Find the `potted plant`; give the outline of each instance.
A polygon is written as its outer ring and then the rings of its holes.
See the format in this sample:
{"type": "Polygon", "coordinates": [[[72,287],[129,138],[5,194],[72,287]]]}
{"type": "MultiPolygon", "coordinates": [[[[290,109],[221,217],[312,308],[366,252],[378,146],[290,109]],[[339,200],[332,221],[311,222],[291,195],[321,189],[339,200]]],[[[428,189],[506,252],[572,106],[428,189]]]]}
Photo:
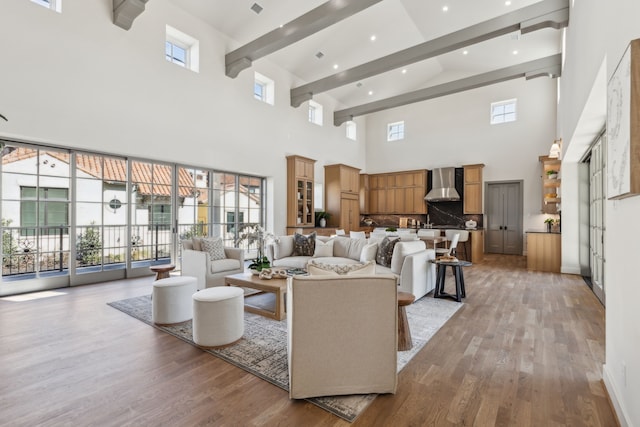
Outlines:
{"type": "Polygon", "coordinates": [[[557,179],[558,177],[558,171],[553,170],[549,170],[546,172],[548,180],[549,179],[557,179]]]}
{"type": "Polygon", "coordinates": [[[247,246],[256,245],[257,253],[257,257],[251,261],[248,267],[253,274],[258,274],[263,269],[270,268],[270,261],[264,254],[264,246],[267,240],[274,238],[273,234],[265,231],[263,227],[258,224],[251,225],[247,225],[239,234],[239,236],[236,242],[236,246],[239,246],[241,243],[246,242],[247,246]]]}
{"type": "Polygon", "coordinates": [[[324,211],[316,211],[315,213],[316,225],[323,228],[326,227],[326,223],[328,219],[329,219],[331,215],[328,212],[324,211]]]}
{"type": "Polygon", "coordinates": [[[546,224],[547,232],[551,232],[552,226],[554,224],[555,220],[552,218],[548,218],[543,222],[546,224]]]}

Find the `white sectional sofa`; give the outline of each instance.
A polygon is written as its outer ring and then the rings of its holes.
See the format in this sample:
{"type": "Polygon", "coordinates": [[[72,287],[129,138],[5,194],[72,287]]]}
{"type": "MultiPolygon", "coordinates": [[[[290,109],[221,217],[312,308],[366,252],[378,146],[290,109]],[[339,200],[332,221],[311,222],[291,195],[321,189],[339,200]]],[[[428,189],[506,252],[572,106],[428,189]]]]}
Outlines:
{"type": "MultiPolygon", "coordinates": [[[[274,267],[306,268],[308,262],[328,264],[349,264],[362,263],[376,259],[376,255],[382,239],[355,239],[339,236],[331,238],[316,236],[316,250],[314,256],[293,256],[294,246],[294,236],[278,236],[275,242],[266,246],[266,255],[274,267]]],[[[390,268],[376,263],[376,274],[393,274],[397,279],[399,290],[411,293],[418,299],[435,289],[436,272],[434,264],[427,261],[435,258],[435,250],[427,249],[423,240],[407,240],[396,243],[393,251],[390,268]]]]}

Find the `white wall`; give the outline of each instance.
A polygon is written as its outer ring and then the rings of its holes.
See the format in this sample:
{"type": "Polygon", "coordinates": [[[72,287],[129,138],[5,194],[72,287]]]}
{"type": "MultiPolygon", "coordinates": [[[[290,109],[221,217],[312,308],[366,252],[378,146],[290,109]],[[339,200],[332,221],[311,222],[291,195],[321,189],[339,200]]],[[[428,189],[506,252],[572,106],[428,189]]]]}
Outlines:
{"type": "MultiPolygon", "coordinates": [[[[623,200],[607,202],[606,209],[605,267],[606,315],[606,362],[603,368],[603,378],[622,425],[640,425],[640,408],[637,404],[640,391],[640,313],[635,306],[640,296],[636,269],[637,257],[640,252],[640,223],[637,219],[640,208],[640,196],[623,200]]],[[[606,2],[590,1],[577,1],[571,11],[571,19],[567,37],[566,65],[563,73],[559,114],[559,128],[564,140],[570,146],[565,149],[570,152],[574,143],[584,152],[583,139],[594,133],[596,119],[591,112],[607,110],[605,97],[593,97],[591,93],[600,91],[605,79],[608,81],[629,41],[640,37],[640,27],[637,23],[637,18],[640,14],[640,3],[636,0],[614,0],[606,2]],[[606,77],[599,78],[598,74],[602,63],[606,64],[606,77]]],[[[581,152],[576,152],[563,162],[575,162],[581,152]]],[[[605,118],[601,115],[599,126],[604,126],[605,118]]],[[[563,174],[563,193],[566,180],[563,174]]],[[[563,222],[566,222],[563,208],[563,222]]],[[[563,252],[565,240],[563,235],[563,252]]]]}
{"type": "Polygon", "coordinates": [[[286,223],[286,154],[297,154],[316,159],[316,180],[323,182],[323,165],[338,162],[362,168],[365,163],[365,119],[358,119],[358,143],[346,138],[344,126],[336,128],[331,124],[336,102],[323,94],[315,98],[324,106],[324,127],[307,122],[306,104],[296,110],[289,106],[289,88],[298,83],[293,76],[263,58],[234,79],[224,76],[224,55],[232,43],[202,21],[165,2],[150,2],[128,32],[112,24],[112,0],[90,1],[67,1],[60,15],[26,0],[3,0],[0,5],[0,45],[4,58],[0,80],[0,112],[10,120],[0,123],[0,136],[157,160],[171,161],[194,166],[265,176],[273,187],[267,209],[272,231],[283,234],[286,223]],[[165,27],[166,23],[200,40],[200,70],[197,74],[164,60],[165,27]],[[273,79],[276,86],[275,107],[253,99],[253,82],[254,70],[273,79]]]}
{"type": "Polygon", "coordinates": [[[541,167],[538,160],[539,155],[547,155],[556,132],[556,81],[548,78],[539,78],[531,80],[518,79],[372,114],[367,119],[367,173],[374,173],[391,171],[456,166],[480,163],[485,164],[483,174],[484,182],[511,180],[524,180],[524,228],[543,230],[545,216],[541,214],[541,167]],[[516,122],[494,125],[489,124],[491,102],[501,101],[514,98],[518,98],[516,122]],[[386,127],[388,123],[405,120],[405,141],[386,142],[386,127]]]}

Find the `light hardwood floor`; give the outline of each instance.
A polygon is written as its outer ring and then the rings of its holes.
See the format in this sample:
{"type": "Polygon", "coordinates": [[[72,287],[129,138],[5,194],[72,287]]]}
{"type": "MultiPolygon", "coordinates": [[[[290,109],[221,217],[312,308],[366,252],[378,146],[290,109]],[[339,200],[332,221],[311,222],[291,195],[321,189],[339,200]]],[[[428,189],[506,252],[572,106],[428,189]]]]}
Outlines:
{"type": "MultiPolygon", "coordinates": [[[[0,301],[0,426],[72,425],[119,426],[267,425],[320,426],[350,424],[305,401],[290,401],[286,392],[219,359],[107,306],[107,302],[150,293],[152,277],[64,289],[65,295],[25,302],[0,301]]],[[[527,272],[525,257],[487,255],[484,262],[465,269],[467,296],[464,306],[455,314],[399,375],[399,386],[396,395],[380,395],[353,425],[434,426],[476,425],[481,426],[617,426],[601,377],[604,354],[604,309],[579,276],[527,272]]]]}

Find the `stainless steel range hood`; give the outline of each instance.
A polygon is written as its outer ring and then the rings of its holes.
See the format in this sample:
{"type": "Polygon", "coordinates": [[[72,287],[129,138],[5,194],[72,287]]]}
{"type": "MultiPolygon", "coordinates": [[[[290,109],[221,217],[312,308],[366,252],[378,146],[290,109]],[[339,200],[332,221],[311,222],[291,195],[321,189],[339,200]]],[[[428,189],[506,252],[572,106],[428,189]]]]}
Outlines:
{"type": "Polygon", "coordinates": [[[455,167],[444,168],[434,169],[432,172],[432,190],[424,197],[429,202],[456,201],[460,201],[460,196],[455,187],[455,167]]]}

